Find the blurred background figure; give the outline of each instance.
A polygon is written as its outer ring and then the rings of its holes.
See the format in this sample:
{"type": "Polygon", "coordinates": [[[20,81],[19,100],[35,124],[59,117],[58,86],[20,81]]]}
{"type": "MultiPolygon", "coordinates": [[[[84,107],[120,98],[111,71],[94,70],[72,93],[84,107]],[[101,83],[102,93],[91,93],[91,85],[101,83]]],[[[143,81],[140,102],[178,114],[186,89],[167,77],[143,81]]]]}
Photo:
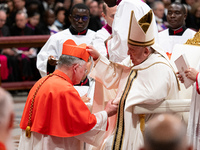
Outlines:
{"type": "Polygon", "coordinates": [[[106,23],[106,21],[102,15],[103,11],[104,0],[103,2],[103,0],[99,0],[98,3],[98,13],[99,11],[98,15],[99,15],[102,26],[104,26],[106,23]]]}
{"type": "Polygon", "coordinates": [[[53,10],[51,9],[49,9],[45,11],[43,16],[44,20],[44,24],[42,30],[43,34],[52,35],[58,32],[59,32],[59,30],[54,23],[55,21],[55,14],[53,10]]]}
{"type": "Polygon", "coordinates": [[[144,147],[139,150],[192,150],[192,146],[189,146],[188,141],[186,137],[186,127],[180,119],[173,115],[167,114],[162,114],[154,118],[148,122],[145,128],[144,135],[144,147]]]}
{"type": "MultiPolygon", "coordinates": [[[[1,70],[5,70],[0,72],[2,73],[0,74],[2,82],[3,80],[7,80],[9,75],[9,71],[7,61],[8,63],[7,58],[5,55],[2,55],[4,51],[8,51],[6,52],[13,54],[13,51],[9,48],[3,48],[5,49],[0,49],[0,58],[1,66],[1,70]]],[[[11,35],[10,34],[9,28],[5,25],[6,21],[6,12],[4,10],[0,10],[0,37],[7,36],[11,35]]]]}
{"type": "Polygon", "coordinates": [[[38,26],[40,22],[40,14],[37,12],[30,12],[28,15],[28,21],[26,25],[27,26],[33,30],[35,35],[36,33],[37,35],[38,30],[37,32],[38,29],[39,31],[38,26]]]}
{"type": "Polygon", "coordinates": [[[188,11],[186,21],[186,25],[187,27],[192,29],[196,31],[199,31],[200,27],[200,2],[198,2],[194,3],[191,7],[191,9],[192,10],[188,11]]]}
{"type": "Polygon", "coordinates": [[[27,10],[25,6],[26,5],[26,1],[24,0],[13,0],[13,4],[14,8],[12,12],[10,12],[9,16],[8,16],[6,24],[10,27],[14,25],[15,21],[16,13],[17,15],[18,11],[23,11],[21,12],[27,13],[27,10]]]}
{"type": "Polygon", "coordinates": [[[13,99],[9,93],[2,88],[0,86],[0,149],[3,150],[14,150],[13,144],[11,138],[11,132],[13,128],[14,116],[14,108],[13,99]]]}
{"type": "Polygon", "coordinates": [[[59,30],[60,31],[62,31],[64,29],[65,21],[65,8],[63,7],[58,7],[55,11],[56,21],[55,19],[54,24],[59,30]]]}
{"type": "Polygon", "coordinates": [[[101,29],[96,32],[95,36],[92,41],[92,44],[97,51],[102,55],[103,55],[108,58],[108,53],[106,49],[105,42],[111,35],[112,33],[112,25],[115,13],[116,13],[117,5],[116,5],[113,7],[108,7],[106,3],[103,4],[103,9],[102,16],[105,20],[108,23],[101,28],[101,29]]]}
{"type": "Polygon", "coordinates": [[[163,20],[164,16],[164,10],[165,8],[163,2],[159,1],[154,1],[156,2],[153,2],[151,7],[154,13],[157,26],[158,30],[158,32],[162,31],[166,29],[167,29],[168,24],[167,22],[163,20]]]}
{"type": "Polygon", "coordinates": [[[96,0],[92,0],[89,4],[90,14],[90,21],[88,27],[88,29],[90,29],[94,31],[96,31],[102,28],[103,24],[102,26],[99,14],[99,9],[98,2],[96,0]]]}
{"type": "Polygon", "coordinates": [[[9,36],[10,34],[10,32],[8,26],[5,25],[7,16],[5,11],[4,10],[0,10],[0,37],[3,36],[9,36]]]}
{"type": "MultiPolygon", "coordinates": [[[[12,64],[16,67],[13,68],[18,68],[20,71],[17,72],[21,75],[19,75],[20,78],[16,80],[22,81],[37,80],[38,78],[39,73],[36,69],[36,61],[37,49],[33,47],[16,47],[12,49],[17,53],[15,54],[17,58],[18,66],[16,62],[12,64]]],[[[16,21],[15,25],[12,26],[11,31],[11,35],[14,36],[23,36],[34,35],[34,31],[26,25],[28,21],[27,15],[28,14],[22,11],[18,11],[16,15],[16,21]]],[[[15,74],[17,73],[12,73],[15,74]]]]}

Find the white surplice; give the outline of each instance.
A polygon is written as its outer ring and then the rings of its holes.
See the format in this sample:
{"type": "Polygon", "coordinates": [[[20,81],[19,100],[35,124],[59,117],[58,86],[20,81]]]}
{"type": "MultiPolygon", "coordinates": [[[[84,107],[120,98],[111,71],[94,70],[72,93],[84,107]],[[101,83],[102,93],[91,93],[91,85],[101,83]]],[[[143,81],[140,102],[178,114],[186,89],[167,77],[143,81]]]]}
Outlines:
{"type": "Polygon", "coordinates": [[[19,145],[18,150],[84,150],[84,142],[86,142],[93,145],[98,146],[101,141],[106,130],[107,124],[107,118],[108,120],[107,114],[105,111],[101,111],[101,112],[95,114],[97,121],[96,125],[89,131],[83,134],[77,136],[71,137],[65,137],[67,138],[61,137],[57,137],[48,135],[44,135],[36,132],[32,132],[30,138],[27,138],[24,129],[22,132],[19,145]]]}
{"type": "Polygon", "coordinates": [[[166,53],[167,51],[170,55],[173,51],[173,47],[174,49],[175,44],[183,44],[189,39],[193,38],[196,32],[190,29],[186,29],[184,33],[180,36],[181,35],[169,35],[169,29],[167,29],[158,33],[159,43],[159,44],[166,53]]]}
{"type": "MultiPolygon", "coordinates": [[[[111,89],[114,88],[118,88],[117,95],[113,103],[119,103],[122,94],[125,88],[126,82],[130,73],[131,69],[137,70],[137,76],[133,82],[128,95],[125,102],[124,115],[124,135],[122,149],[125,150],[138,150],[143,143],[143,137],[142,133],[140,129],[140,123],[138,115],[134,114],[134,106],[138,104],[154,104],[166,99],[178,99],[178,89],[176,76],[169,64],[169,60],[163,57],[157,53],[153,53],[142,63],[136,66],[130,67],[133,65],[129,57],[125,59],[122,63],[124,65],[116,64],[118,63],[113,63],[105,58],[106,57],[101,56],[96,65],[90,75],[97,81],[101,82],[106,87],[111,89]]],[[[115,132],[108,137],[104,142],[102,149],[108,150],[112,149],[113,139],[115,132]]],[[[149,121],[147,120],[154,115],[146,115],[145,121],[149,121]]]]}
{"type": "MultiPolygon", "coordinates": [[[[190,109],[189,121],[188,122],[187,134],[189,141],[189,143],[193,145],[193,149],[196,150],[200,150],[200,94],[198,94],[197,89],[200,89],[200,76],[198,73],[198,78],[197,76],[196,81],[193,86],[193,91],[191,104],[190,109]],[[196,83],[197,81],[197,85],[196,83]]],[[[200,70],[200,63],[199,61],[198,70],[199,72],[200,70]]]]}
{"type": "Polygon", "coordinates": [[[39,71],[42,77],[46,76],[47,74],[47,65],[48,57],[51,55],[55,57],[58,60],[62,53],[63,44],[66,40],[71,39],[78,45],[82,44],[83,43],[87,44],[87,45],[91,43],[92,39],[95,35],[95,32],[91,30],[88,29],[86,35],[72,35],[68,28],[65,30],[61,31],[51,36],[45,44],[40,51],[37,56],[37,68],[39,71]]]}

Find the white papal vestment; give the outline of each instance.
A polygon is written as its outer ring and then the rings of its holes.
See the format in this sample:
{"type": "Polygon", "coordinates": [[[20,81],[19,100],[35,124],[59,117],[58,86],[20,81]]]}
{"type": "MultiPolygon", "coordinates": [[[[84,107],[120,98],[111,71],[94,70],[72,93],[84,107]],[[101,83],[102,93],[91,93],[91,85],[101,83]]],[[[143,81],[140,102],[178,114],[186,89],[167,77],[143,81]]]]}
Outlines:
{"type": "MultiPolygon", "coordinates": [[[[138,150],[143,143],[143,138],[142,133],[140,129],[140,124],[138,115],[134,114],[134,106],[138,104],[154,104],[159,102],[165,99],[178,99],[178,89],[176,76],[169,64],[169,60],[163,57],[157,53],[153,53],[144,62],[139,65],[131,67],[132,63],[129,57],[122,62],[123,65],[113,63],[106,59],[105,57],[101,56],[96,65],[94,69],[91,73],[91,76],[96,80],[103,83],[107,88],[118,88],[117,95],[113,103],[119,103],[121,97],[127,90],[127,88],[131,90],[129,92],[126,96],[125,105],[123,110],[124,114],[124,129],[123,138],[119,138],[124,141],[122,141],[122,150],[138,150]],[[125,87],[129,74],[132,69],[135,74],[132,83],[132,85],[126,88],[125,87]]],[[[113,134],[106,139],[102,148],[108,150],[112,149],[113,140],[115,133],[114,131],[113,134]]],[[[146,115],[146,121],[154,115],[146,115]]]]}

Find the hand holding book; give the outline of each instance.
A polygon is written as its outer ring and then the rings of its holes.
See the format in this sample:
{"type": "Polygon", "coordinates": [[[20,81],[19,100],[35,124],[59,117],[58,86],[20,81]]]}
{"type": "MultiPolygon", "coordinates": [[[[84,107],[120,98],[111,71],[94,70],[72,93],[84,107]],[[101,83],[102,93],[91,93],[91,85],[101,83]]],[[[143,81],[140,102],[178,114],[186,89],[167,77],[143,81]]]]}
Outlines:
{"type": "Polygon", "coordinates": [[[195,81],[196,80],[196,76],[194,77],[195,74],[197,74],[194,68],[190,68],[189,65],[189,64],[186,58],[185,54],[182,54],[180,57],[175,60],[175,63],[178,70],[178,77],[181,82],[185,84],[184,85],[186,89],[192,85],[195,81]]]}

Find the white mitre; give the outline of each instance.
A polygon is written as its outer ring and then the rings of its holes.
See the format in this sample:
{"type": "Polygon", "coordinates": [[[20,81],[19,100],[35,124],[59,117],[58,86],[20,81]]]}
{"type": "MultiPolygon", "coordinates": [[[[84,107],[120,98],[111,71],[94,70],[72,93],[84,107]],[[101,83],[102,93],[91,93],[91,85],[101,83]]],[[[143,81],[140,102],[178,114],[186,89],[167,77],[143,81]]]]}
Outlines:
{"type": "Polygon", "coordinates": [[[128,41],[129,44],[137,46],[144,46],[144,47],[153,45],[154,43],[154,28],[152,18],[153,20],[153,14],[151,9],[147,14],[146,14],[138,21],[137,21],[133,10],[131,13],[131,16],[129,28],[128,41]]]}
{"type": "Polygon", "coordinates": [[[145,47],[150,46],[156,51],[159,53],[168,60],[168,58],[166,54],[162,48],[157,44],[156,44],[154,39],[155,39],[154,27],[153,14],[152,10],[149,11],[149,12],[139,19],[139,21],[137,21],[133,10],[131,13],[130,23],[129,27],[128,40],[128,44],[136,46],[141,46],[145,47]]]}

